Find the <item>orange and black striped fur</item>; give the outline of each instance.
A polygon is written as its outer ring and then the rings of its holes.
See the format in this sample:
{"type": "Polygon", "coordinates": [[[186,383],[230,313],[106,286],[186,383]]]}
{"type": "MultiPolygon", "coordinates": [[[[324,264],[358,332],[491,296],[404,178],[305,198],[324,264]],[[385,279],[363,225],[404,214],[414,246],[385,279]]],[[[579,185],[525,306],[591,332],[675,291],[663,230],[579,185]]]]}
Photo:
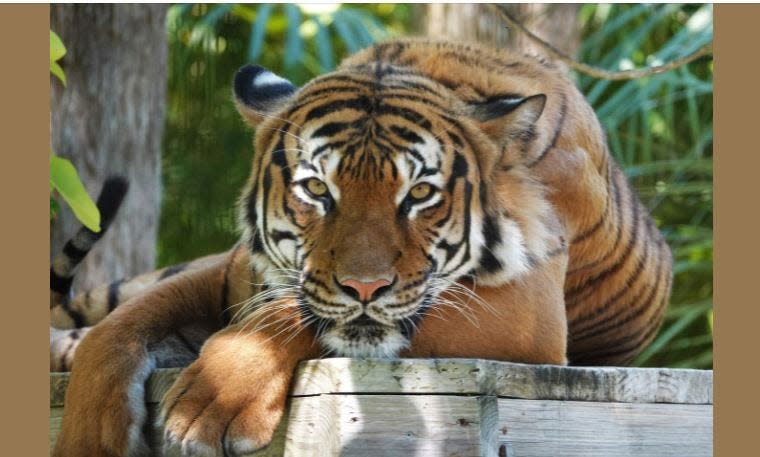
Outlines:
{"type": "Polygon", "coordinates": [[[373,46],[346,60],[338,69],[299,88],[259,66],[246,66],[236,76],[234,86],[237,108],[256,133],[252,173],[239,202],[242,239],[230,252],[187,265],[185,270],[168,269],[90,293],[90,299],[70,302],[58,322],[75,310],[88,325],[102,318],[114,304],[124,302],[88,333],[77,350],[57,455],[134,455],[147,450],[141,430],[147,415],[141,402],[144,381],[157,360],[149,350],[184,329],[196,326],[214,333],[163,400],[161,419],[165,427],[165,444],[187,455],[240,455],[267,444],[280,417],[293,369],[300,360],[327,354],[349,356],[478,357],[534,363],[626,364],[651,341],[662,319],[671,286],[671,255],[659,232],[610,155],[599,123],[587,102],[564,74],[552,65],[530,57],[443,42],[400,40],[373,46]]]}

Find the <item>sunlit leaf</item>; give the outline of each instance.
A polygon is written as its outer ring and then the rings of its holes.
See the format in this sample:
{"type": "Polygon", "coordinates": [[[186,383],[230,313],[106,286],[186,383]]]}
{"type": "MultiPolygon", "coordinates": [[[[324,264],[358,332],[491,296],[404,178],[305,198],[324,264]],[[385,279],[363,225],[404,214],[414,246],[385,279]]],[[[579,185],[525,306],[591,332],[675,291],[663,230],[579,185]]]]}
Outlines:
{"type": "Polygon", "coordinates": [[[327,28],[318,18],[314,18],[317,26],[317,32],[315,36],[316,46],[317,53],[322,71],[324,72],[332,70],[335,66],[332,46],[327,28]]]}
{"type": "Polygon", "coordinates": [[[61,39],[56,33],[51,30],[50,33],[50,61],[54,62],[60,59],[65,55],[67,51],[61,39]]]}
{"type": "Polygon", "coordinates": [[[284,67],[290,68],[303,59],[304,48],[302,39],[300,34],[301,14],[299,9],[296,5],[290,4],[286,4],[285,9],[288,20],[288,26],[286,36],[284,62],[284,67]]]}
{"type": "Polygon", "coordinates": [[[248,59],[253,62],[257,61],[262,53],[264,41],[266,34],[266,28],[267,22],[272,12],[274,5],[272,4],[261,4],[256,13],[256,18],[252,26],[248,49],[248,59]]]}
{"type": "Polygon", "coordinates": [[[350,53],[354,53],[361,49],[361,46],[350,25],[343,12],[340,10],[333,16],[333,26],[350,53]]]}
{"type": "Polygon", "coordinates": [[[95,232],[100,232],[100,214],[97,207],[88,194],[83,186],[76,170],[69,160],[52,155],[50,157],[50,181],[51,187],[57,191],[64,199],[71,208],[78,220],[89,229],[95,232]]]}
{"type": "Polygon", "coordinates": [[[50,72],[60,80],[65,87],[66,85],[66,79],[64,71],[57,62],[59,60],[65,55],[67,51],[62,41],[58,35],[51,30],[50,33],[50,72]]]}
{"type": "Polygon", "coordinates": [[[65,87],[66,85],[66,79],[65,74],[61,67],[59,66],[57,62],[50,61],[50,72],[60,80],[65,87]]]}

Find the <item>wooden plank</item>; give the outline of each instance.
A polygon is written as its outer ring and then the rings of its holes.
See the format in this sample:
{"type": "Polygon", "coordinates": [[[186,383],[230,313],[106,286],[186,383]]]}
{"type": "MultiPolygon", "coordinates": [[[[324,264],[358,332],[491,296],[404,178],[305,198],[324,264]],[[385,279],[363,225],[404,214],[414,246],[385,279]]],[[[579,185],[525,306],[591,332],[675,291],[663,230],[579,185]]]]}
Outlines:
{"type": "Polygon", "coordinates": [[[49,417],[49,450],[51,455],[57,438],[57,437],[60,432],[64,410],[63,407],[51,407],[49,417]]]}
{"type": "MultiPolygon", "coordinates": [[[[488,395],[511,398],[636,403],[712,404],[712,370],[700,370],[652,368],[582,367],[566,367],[547,365],[531,365],[472,359],[357,359],[336,358],[306,361],[299,365],[292,389],[292,396],[318,395],[325,393],[453,394],[488,395]]],[[[147,402],[157,402],[178,375],[179,369],[162,369],[155,372],[148,383],[147,402]]],[[[52,373],[51,378],[51,406],[63,405],[63,396],[68,379],[66,374],[52,373]]]]}
{"type": "Polygon", "coordinates": [[[322,396],[292,398],[288,430],[283,456],[287,457],[380,456],[423,456],[497,457],[497,449],[494,442],[489,452],[481,446],[481,425],[497,424],[497,407],[489,411],[495,415],[483,424],[484,404],[478,397],[443,395],[320,395],[322,396]]]}
{"type": "Polygon", "coordinates": [[[568,367],[549,365],[532,365],[473,359],[362,359],[335,358],[303,362],[299,367],[292,391],[293,395],[310,395],[345,392],[364,393],[414,393],[437,394],[453,393],[534,399],[546,399],[615,402],[712,404],[712,371],[683,369],[595,367],[568,367]]]}
{"type": "MultiPolygon", "coordinates": [[[[260,457],[301,456],[395,456],[399,455],[440,456],[536,457],[570,456],[585,457],[712,456],[712,406],[706,405],[646,404],[507,399],[448,395],[328,395],[292,398],[284,419],[269,447],[255,455],[260,457]]],[[[51,449],[60,427],[62,407],[51,410],[51,449]]],[[[151,442],[155,449],[161,449],[161,431],[154,426],[151,431],[151,442]]],[[[150,420],[153,425],[157,404],[150,404],[150,420]]]]}
{"type": "MultiPolygon", "coordinates": [[[[288,409],[271,445],[256,455],[269,457],[290,456],[379,456],[392,455],[447,456],[585,456],[710,455],[712,447],[712,371],[656,369],[604,368],[582,368],[528,365],[480,360],[450,359],[412,359],[392,360],[325,359],[305,362],[299,366],[291,392],[288,409]]],[[[68,373],[51,373],[50,378],[50,436],[51,450],[60,429],[68,373]]],[[[146,397],[150,423],[154,423],[157,404],[179,374],[179,369],[156,370],[149,380],[146,397]]],[[[161,431],[154,427],[149,431],[154,449],[161,449],[161,431]]]]}
{"type": "Polygon", "coordinates": [[[544,401],[513,399],[498,399],[500,457],[546,457],[560,455],[570,457],[673,457],[680,456],[699,457],[712,455],[712,405],[649,404],[633,403],[600,403],[550,400],[544,401]]]}

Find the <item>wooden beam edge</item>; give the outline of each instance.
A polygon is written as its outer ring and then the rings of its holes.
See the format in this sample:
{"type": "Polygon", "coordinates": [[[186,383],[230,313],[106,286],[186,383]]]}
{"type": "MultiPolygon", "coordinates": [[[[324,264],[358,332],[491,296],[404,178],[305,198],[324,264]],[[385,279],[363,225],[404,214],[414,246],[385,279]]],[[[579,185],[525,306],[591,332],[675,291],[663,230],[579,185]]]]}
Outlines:
{"type": "MultiPolygon", "coordinates": [[[[712,404],[713,370],[650,368],[586,367],[568,367],[548,365],[532,365],[476,359],[360,359],[334,358],[304,361],[300,364],[291,391],[291,396],[309,396],[327,394],[397,394],[484,395],[508,398],[634,403],[712,404]]],[[[158,402],[182,369],[157,369],[148,380],[147,403],[158,402]]],[[[69,373],[50,373],[50,407],[63,405],[69,373]]]]}

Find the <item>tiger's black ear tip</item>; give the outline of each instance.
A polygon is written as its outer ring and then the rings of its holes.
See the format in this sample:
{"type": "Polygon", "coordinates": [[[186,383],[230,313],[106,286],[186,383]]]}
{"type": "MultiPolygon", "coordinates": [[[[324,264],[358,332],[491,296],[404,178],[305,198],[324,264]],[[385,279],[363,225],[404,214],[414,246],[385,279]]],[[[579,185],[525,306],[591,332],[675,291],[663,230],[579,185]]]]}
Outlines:
{"type": "Polygon", "coordinates": [[[296,89],[294,85],[287,80],[276,75],[269,70],[261,66],[254,64],[248,64],[239,69],[235,75],[233,85],[234,95],[237,100],[247,106],[256,109],[263,109],[268,102],[292,94],[296,89]]]}
{"type": "Polygon", "coordinates": [[[233,87],[235,98],[249,106],[251,104],[254,86],[253,82],[258,75],[269,70],[257,65],[251,63],[240,68],[236,73],[234,77],[233,87]]]}

